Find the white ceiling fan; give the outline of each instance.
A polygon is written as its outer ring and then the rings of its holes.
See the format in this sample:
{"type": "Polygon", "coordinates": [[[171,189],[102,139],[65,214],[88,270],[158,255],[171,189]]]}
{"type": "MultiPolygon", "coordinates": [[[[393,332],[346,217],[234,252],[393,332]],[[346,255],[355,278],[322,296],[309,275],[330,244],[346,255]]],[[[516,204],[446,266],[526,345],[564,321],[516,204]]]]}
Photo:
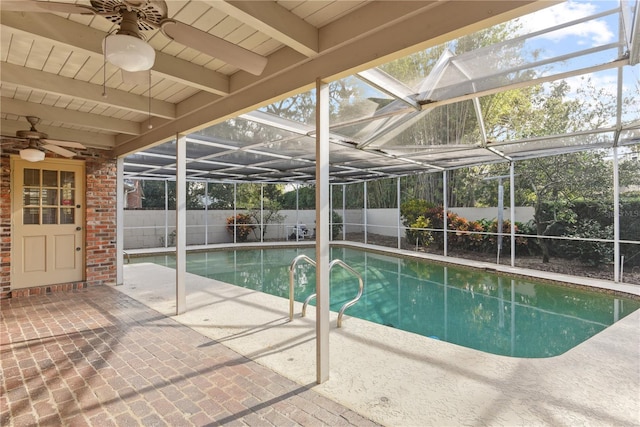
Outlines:
{"type": "Polygon", "coordinates": [[[42,149],[48,150],[66,157],[74,157],[76,153],[63,147],[79,149],[87,149],[82,143],[49,139],[47,134],[37,130],[36,126],[40,121],[39,117],[31,116],[25,116],[26,120],[31,124],[30,130],[20,130],[16,132],[16,136],[4,136],[2,138],[27,140],[29,144],[27,148],[20,150],[20,158],[33,162],[42,161],[45,157],[45,153],[42,149]]]}
{"type": "Polygon", "coordinates": [[[228,63],[255,75],[260,75],[266,66],[267,58],[213,35],[167,17],[168,8],[165,0],[91,0],[89,5],[31,0],[13,1],[3,1],[1,6],[3,10],[25,12],[52,12],[101,16],[119,25],[118,33],[109,35],[103,41],[103,50],[108,61],[126,71],[133,72],[148,70],[152,68],[155,58],[155,51],[145,40],[140,31],[159,30],[170,39],[228,63]]]}

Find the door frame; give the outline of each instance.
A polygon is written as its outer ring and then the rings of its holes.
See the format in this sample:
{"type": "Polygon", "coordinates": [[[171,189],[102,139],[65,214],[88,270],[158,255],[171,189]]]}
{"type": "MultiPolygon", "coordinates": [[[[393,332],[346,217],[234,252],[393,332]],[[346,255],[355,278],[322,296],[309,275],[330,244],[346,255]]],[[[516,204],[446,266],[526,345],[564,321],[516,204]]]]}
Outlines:
{"type": "MultiPolygon", "coordinates": [[[[55,158],[46,158],[42,161],[33,163],[24,160],[13,154],[10,158],[11,224],[11,264],[10,275],[11,290],[15,290],[61,284],[82,282],[86,280],[86,233],[86,162],[82,160],[55,158]],[[77,267],[73,270],[79,273],[74,280],[61,281],[53,275],[51,279],[37,280],[32,283],[20,283],[24,278],[16,273],[18,268],[22,268],[21,240],[23,236],[22,226],[22,203],[16,202],[21,199],[24,186],[18,184],[24,180],[18,178],[17,173],[18,169],[22,170],[31,167],[39,169],[64,170],[66,166],[76,169],[76,177],[74,203],[79,204],[82,208],[76,208],[76,218],[73,224],[67,224],[76,227],[81,227],[80,234],[77,238],[76,243],[80,250],[75,254],[77,267]]],[[[54,233],[47,233],[45,237],[53,239],[54,233]]]]}

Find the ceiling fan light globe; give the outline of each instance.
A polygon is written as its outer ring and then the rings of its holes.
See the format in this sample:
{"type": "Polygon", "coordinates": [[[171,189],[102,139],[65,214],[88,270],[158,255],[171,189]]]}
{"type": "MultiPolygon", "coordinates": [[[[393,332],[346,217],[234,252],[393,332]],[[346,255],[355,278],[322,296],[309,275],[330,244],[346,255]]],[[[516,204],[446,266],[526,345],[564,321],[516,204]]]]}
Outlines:
{"type": "Polygon", "coordinates": [[[19,154],[21,158],[21,159],[26,160],[32,162],[36,162],[44,160],[45,156],[44,152],[34,148],[28,148],[20,150],[19,154]]]}
{"type": "Polygon", "coordinates": [[[155,50],[147,43],[143,40],[136,37],[122,34],[114,34],[106,37],[103,42],[103,50],[108,62],[128,72],[135,72],[148,70],[152,68],[155,60],[155,50]]]}

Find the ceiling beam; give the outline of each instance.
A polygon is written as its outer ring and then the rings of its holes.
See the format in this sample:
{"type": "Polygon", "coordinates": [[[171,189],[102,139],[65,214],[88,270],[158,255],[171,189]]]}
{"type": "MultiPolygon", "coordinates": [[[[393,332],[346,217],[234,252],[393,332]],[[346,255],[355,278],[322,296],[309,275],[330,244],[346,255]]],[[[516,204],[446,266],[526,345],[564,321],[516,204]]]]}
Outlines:
{"type": "MultiPolygon", "coordinates": [[[[102,133],[89,132],[66,128],[57,127],[38,124],[38,131],[46,133],[50,139],[55,140],[72,141],[81,143],[88,147],[111,150],[115,145],[115,136],[102,133]]],[[[10,136],[21,130],[28,130],[30,126],[26,121],[10,120],[1,120],[0,124],[3,136],[10,136]]]]}
{"type": "Polygon", "coordinates": [[[431,9],[445,6],[445,2],[441,2],[433,0],[413,0],[409,1],[373,1],[336,20],[320,29],[320,48],[322,52],[334,49],[340,46],[368,36],[372,33],[377,32],[387,27],[391,27],[413,16],[420,15],[425,17],[421,26],[416,27],[408,26],[404,27],[405,32],[422,32],[422,26],[432,25],[434,20],[424,13],[431,9]]]}
{"type": "MultiPolygon", "coordinates": [[[[103,96],[103,86],[80,81],[33,69],[3,62],[2,67],[2,81],[24,87],[30,88],[65,97],[72,97],[108,106],[112,105],[116,107],[139,113],[149,114],[149,100],[146,96],[134,94],[114,89],[107,89],[107,97],[103,96]]],[[[170,119],[175,118],[175,105],[167,102],[151,99],[151,114],[155,116],[170,119]]]]}
{"type": "MultiPolygon", "coordinates": [[[[28,13],[6,12],[2,11],[0,15],[0,25],[28,34],[36,38],[49,40],[53,43],[62,44],[74,49],[81,49],[89,55],[103,58],[102,41],[109,34],[49,13],[28,13]]],[[[229,78],[217,72],[157,51],[156,58],[152,71],[166,78],[218,95],[225,95],[229,93],[229,78]]]]}
{"type": "Polygon", "coordinates": [[[319,34],[318,29],[276,3],[271,1],[260,1],[208,0],[207,3],[211,6],[250,26],[310,58],[318,54],[319,48],[319,34]]]}
{"type": "Polygon", "coordinates": [[[78,111],[42,104],[3,97],[0,100],[0,111],[9,112],[14,115],[27,116],[34,116],[38,117],[42,120],[53,122],[61,122],[67,125],[83,127],[99,131],[114,133],[123,133],[133,135],[140,135],[140,123],[101,115],[78,111]]]}

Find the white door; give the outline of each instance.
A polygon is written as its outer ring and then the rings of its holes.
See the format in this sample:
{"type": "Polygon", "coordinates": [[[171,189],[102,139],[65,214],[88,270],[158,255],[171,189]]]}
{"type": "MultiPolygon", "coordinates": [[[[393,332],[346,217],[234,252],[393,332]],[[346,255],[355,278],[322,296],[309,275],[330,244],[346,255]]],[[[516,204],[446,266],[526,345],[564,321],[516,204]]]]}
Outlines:
{"type": "Polygon", "coordinates": [[[84,277],[84,193],[84,162],[64,159],[47,159],[41,162],[28,162],[12,156],[12,268],[11,285],[12,289],[82,281],[84,277]]]}

